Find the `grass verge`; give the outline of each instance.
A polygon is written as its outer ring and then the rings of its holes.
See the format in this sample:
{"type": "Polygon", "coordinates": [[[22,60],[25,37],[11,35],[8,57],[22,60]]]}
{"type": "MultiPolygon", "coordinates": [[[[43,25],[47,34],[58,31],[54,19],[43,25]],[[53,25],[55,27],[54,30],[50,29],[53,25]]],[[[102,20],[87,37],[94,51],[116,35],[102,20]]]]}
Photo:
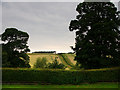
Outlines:
{"type": "Polygon", "coordinates": [[[111,83],[111,82],[104,83],[106,82],[101,82],[103,83],[88,84],[74,85],[2,85],[2,88],[118,88],[118,83],[116,82],[112,83],[114,82],[111,83]]]}

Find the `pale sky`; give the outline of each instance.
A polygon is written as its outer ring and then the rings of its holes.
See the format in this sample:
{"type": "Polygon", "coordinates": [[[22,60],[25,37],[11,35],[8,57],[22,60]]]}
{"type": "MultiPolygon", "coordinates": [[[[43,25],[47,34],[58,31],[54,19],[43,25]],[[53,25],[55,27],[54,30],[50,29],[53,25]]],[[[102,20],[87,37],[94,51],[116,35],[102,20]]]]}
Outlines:
{"type": "Polygon", "coordinates": [[[38,51],[49,51],[66,52],[70,52],[74,50],[71,50],[70,46],[74,46],[75,44],[75,33],[69,31],[69,24],[71,20],[75,19],[77,14],[76,9],[76,8],[79,3],[77,2],[2,2],[2,31],[3,33],[6,28],[16,28],[19,30],[20,30],[24,31],[28,33],[30,37],[28,41],[28,45],[31,51],[31,52],[38,51]]]}
{"type": "Polygon", "coordinates": [[[68,52],[72,51],[70,47],[70,46],[74,46],[75,41],[75,37],[74,33],[69,31],[69,24],[72,19],[76,19],[75,18],[77,14],[76,10],[75,10],[78,3],[73,3],[57,2],[59,3],[51,2],[14,2],[15,3],[11,2],[7,3],[2,3],[2,28],[3,32],[6,28],[10,28],[10,27],[19,29],[28,33],[30,37],[28,41],[28,45],[31,51],[31,52],[36,51],[47,50],[45,51],[54,50],[58,52],[68,52]]]}

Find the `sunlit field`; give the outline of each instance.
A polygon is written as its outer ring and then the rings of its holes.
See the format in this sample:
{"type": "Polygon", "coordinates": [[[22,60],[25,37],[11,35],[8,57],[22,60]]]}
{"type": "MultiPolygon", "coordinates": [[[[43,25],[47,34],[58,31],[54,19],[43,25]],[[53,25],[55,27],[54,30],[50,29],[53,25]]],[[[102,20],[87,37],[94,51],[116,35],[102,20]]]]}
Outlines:
{"type": "Polygon", "coordinates": [[[28,54],[30,58],[30,64],[32,68],[35,63],[37,59],[37,58],[41,58],[45,57],[46,58],[48,62],[53,62],[51,61],[55,60],[56,57],[58,62],[63,64],[68,68],[72,68],[72,66],[74,66],[76,62],[77,61],[74,61],[75,54],[61,54],[63,55],[56,54],[42,53],[30,53],[28,54]]]}

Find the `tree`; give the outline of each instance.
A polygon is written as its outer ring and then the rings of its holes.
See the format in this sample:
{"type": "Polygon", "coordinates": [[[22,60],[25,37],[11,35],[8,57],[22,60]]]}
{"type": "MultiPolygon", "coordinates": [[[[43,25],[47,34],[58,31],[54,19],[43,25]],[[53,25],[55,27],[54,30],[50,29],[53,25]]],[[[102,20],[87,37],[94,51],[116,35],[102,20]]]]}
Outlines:
{"type": "Polygon", "coordinates": [[[109,2],[82,2],[84,3],[80,3],[77,7],[76,10],[78,13],[75,20],[71,20],[69,28],[70,31],[76,30],[76,38],[75,48],[73,48],[76,54],[75,60],[77,61],[77,64],[81,64],[80,66],[83,68],[87,69],[96,68],[112,67],[120,65],[120,29],[119,31],[120,22],[119,15],[120,13],[117,9],[113,3],[109,2]]]}
{"type": "Polygon", "coordinates": [[[45,57],[41,58],[39,58],[41,57],[37,58],[35,65],[34,63],[34,68],[47,68],[47,59],[45,57]]]}
{"type": "Polygon", "coordinates": [[[52,63],[48,63],[48,68],[53,69],[65,69],[66,68],[64,64],[60,63],[57,61],[57,57],[55,57],[55,59],[52,63]]]}
{"type": "Polygon", "coordinates": [[[27,45],[27,40],[28,42],[29,35],[25,32],[20,31],[14,28],[7,28],[3,34],[1,36],[1,40],[5,42],[2,44],[2,58],[3,56],[2,61],[3,62],[2,65],[4,67],[30,67],[29,62],[29,57],[26,53],[30,51],[30,50],[27,45]]]}

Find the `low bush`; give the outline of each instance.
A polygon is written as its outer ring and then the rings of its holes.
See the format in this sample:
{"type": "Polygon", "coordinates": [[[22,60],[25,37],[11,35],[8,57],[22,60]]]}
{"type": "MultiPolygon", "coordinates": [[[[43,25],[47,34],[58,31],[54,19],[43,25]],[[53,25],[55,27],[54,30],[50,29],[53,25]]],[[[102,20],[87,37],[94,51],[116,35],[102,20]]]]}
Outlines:
{"type": "Polygon", "coordinates": [[[52,63],[48,63],[48,67],[46,68],[53,69],[65,69],[66,68],[64,64],[60,63],[55,59],[52,63]]]}
{"type": "Polygon", "coordinates": [[[45,57],[41,58],[39,58],[41,57],[37,58],[35,65],[34,63],[34,68],[47,68],[47,59],[45,57]]]}
{"type": "Polygon", "coordinates": [[[104,82],[118,82],[118,75],[119,77],[118,73],[120,69],[120,68],[110,69],[100,69],[96,70],[98,69],[88,70],[69,70],[71,71],[65,70],[58,70],[60,69],[55,70],[51,69],[52,70],[48,69],[26,69],[16,68],[18,69],[3,68],[2,71],[2,80],[4,84],[4,82],[8,83],[12,83],[10,82],[17,83],[28,83],[28,82],[30,83],[35,82],[41,84],[74,84],[87,83],[104,82]]]}
{"type": "Polygon", "coordinates": [[[46,57],[40,58],[41,57],[37,58],[36,63],[35,63],[33,68],[37,68],[46,69],[44,68],[49,69],[65,69],[66,68],[64,64],[60,63],[57,61],[57,57],[55,58],[56,59],[51,62],[47,62],[49,61],[45,58],[46,57]]]}

